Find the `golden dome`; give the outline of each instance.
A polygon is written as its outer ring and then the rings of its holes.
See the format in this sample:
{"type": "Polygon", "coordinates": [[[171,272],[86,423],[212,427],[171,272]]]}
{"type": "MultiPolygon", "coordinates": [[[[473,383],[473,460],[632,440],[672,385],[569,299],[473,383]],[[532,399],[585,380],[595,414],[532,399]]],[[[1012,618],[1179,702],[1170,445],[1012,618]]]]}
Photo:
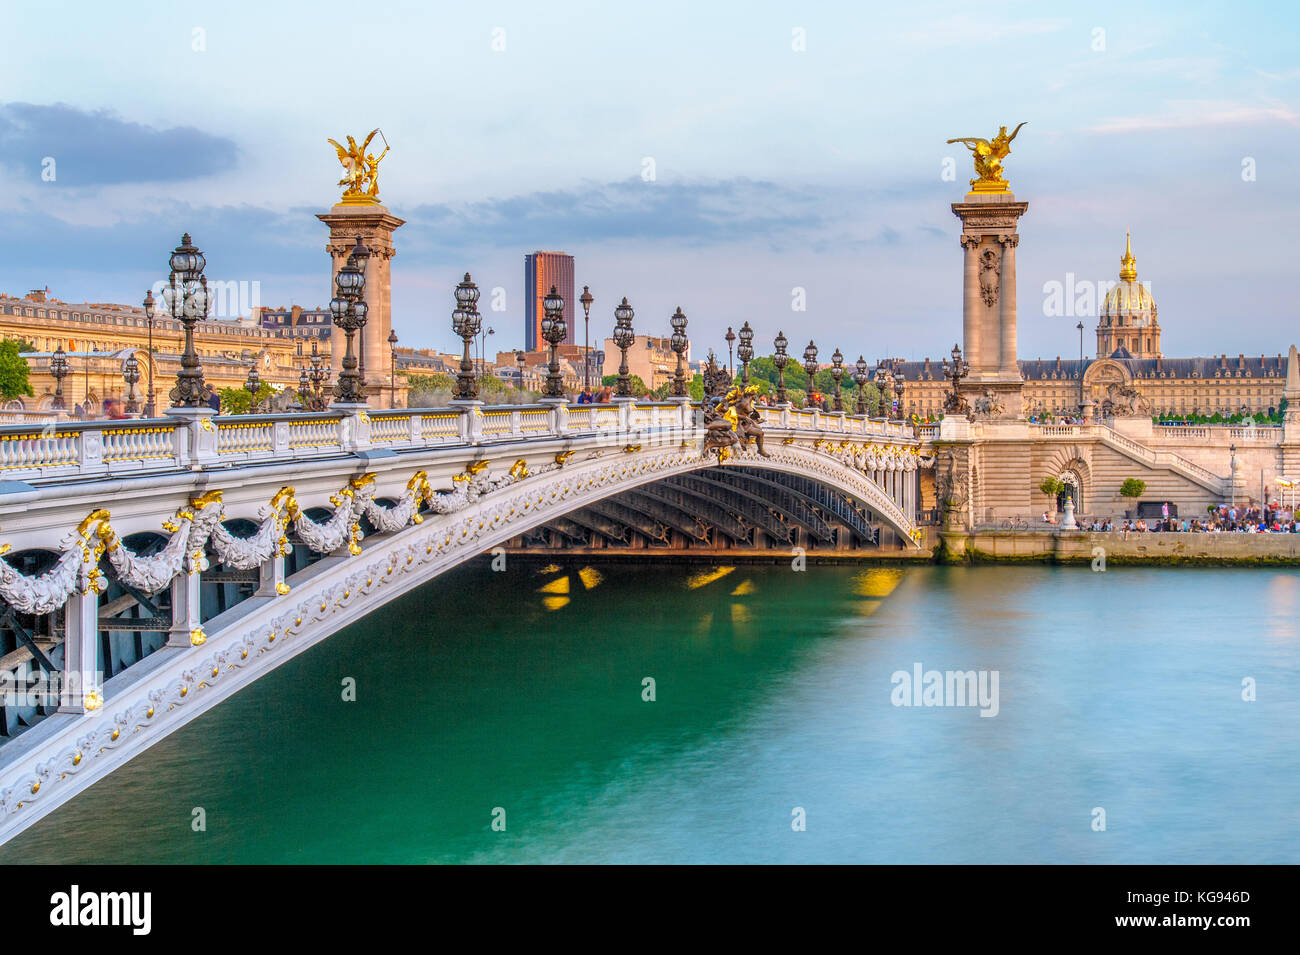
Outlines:
{"type": "Polygon", "coordinates": [[[1126,249],[1121,259],[1120,282],[1106,293],[1101,305],[1100,316],[1102,324],[1119,324],[1138,327],[1156,323],[1157,309],[1150,291],[1144,286],[1137,282],[1136,261],[1131,248],[1131,235],[1126,233],[1126,249]]]}

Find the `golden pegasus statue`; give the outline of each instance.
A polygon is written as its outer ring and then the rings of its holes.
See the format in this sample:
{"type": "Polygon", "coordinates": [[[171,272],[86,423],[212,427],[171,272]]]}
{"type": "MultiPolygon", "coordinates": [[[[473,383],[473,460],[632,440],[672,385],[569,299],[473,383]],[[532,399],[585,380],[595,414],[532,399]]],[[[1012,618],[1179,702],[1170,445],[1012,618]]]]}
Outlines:
{"type": "Polygon", "coordinates": [[[947,140],[947,144],[962,143],[972,152],[977,178],[970,181],[972,191],[993,193],[1009,191],[1008,182],[1002,177],[1003,161],[1010,153],[1010,144],[1023,126],[1028,123],[1022,122],[1008,135],[1006,126],[1001,126],[998,134],[991,140],[978,137],[955,138],[947,140]]]}
{"type": "Polygon", "coordinates": [[[345,187],[341,201],[346,204],[373,204],[378,202],[378,166],[390,149],[380,128],[374,128],[359,147],[352,135],[347,136],[347,148],[333,139],[326,140],[336,148],[338,158],[344,170],[344,176],[337,185],[345,187]],[[366,152],[376,134],[380,136],[386,148],[377,156],[366,152]]]}

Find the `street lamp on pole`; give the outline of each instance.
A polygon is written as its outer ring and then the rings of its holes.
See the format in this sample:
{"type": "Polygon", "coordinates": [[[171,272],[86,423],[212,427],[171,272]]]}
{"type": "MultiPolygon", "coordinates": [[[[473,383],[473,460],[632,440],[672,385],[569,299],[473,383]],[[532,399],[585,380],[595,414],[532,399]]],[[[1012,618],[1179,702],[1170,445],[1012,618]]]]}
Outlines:
{"type": "Polygon", "coordinates": [[[54,377],[56,384],[52,405],[53,410],[66,410],[66,403],[63,397],[62,388],[62,382],[69,372],[66,355],[61,342],[53,354],[50,361],[50,373],[54,377]]]}
{"type": "Polygon", "coordinates": [[[814,392],[815,378],[819,366],[817,361],[818,349],[814,341],[810,341],[804,352],[804,360],[803,367],[808,377],[807,401],[811,402],[811,397],[814,392]]]}
{"type": "Polygon", "coordinates": [[[677,356],[677,363],[671,393],[674,398],[685,398],[688,394],[685,378],[683,356],[689,343],[685,332],[688,322],[679,305],[670,319],[670,324],[673,329],[671,337],[671,347],[677,356]]]}
{"type": "Polygon", "coordinates": [[[143,302],[143,307],[146,318],[148,333],[148,386],[144,413],[145,417],[151,418],[156,415],[155,382],[155,362],[152,336],[155,314],[155,300],[151,289],[149,289],[143,302]]]}
{"type": "Polygon", "coordinates": [[[737,355],[740,359],[742,364],[742,371],[741,380],[742,386],[749,386],[749,376],[748,367],[754,356],[754,349],[752,344],[754,333],[747,320],[743,325],[739,333],[740,344],[737,349],[737,355]]]}
{"type": "Polygon", "coordinates": [[[258,402],[257,395],[261,386],[260,376],[257,369],[255,361],[249,371],[243,388],[249,393],[250,399],[249,414],[255,414],[258,412],[258,402]]]}
{"type": "Polygon", "coordinates": [[[123,409],[124,413],[130,415],[139,414],[139,404],[137,400],[135,387],[140,379],[140,373],[138,361],[133,353],[126,357],[123,363],[123,378],[126,385],[126,401],[123,409]]]}
{"type": "Polygon", "coordinates": [[[395,408],[395,375],[396,355],[395,351],[398,340],[398,337],[395,331],[390,329],[390,333],[387,339],[390,349],[390,409],[395,408]]]}
{"type": "Polygon", "coordinates": [[[548,370],[544,393],[545,398],[553,400],[565,399],[565,395],[558,360],[558,346],[567,336],[567,324],[564,318],[564,300],[553,284],[550,290],[543,300],[544,314],[541,324],[541,332],[549,347],[548,370]]]}
{"type": "Polygon", "coordinates": [[[472,401],[478,398],[478,385],[474,372],[474,365],[471,355],[471,347],[481,327],[481,319],[476,306],[480,291],[467,271],[463,279],[457,286],[454,293],[456,304],[452,317],[453,331],[462,338],[463,351],[460,369],[453,394],[455,400],[472,401]]]}
{"type": "Polygon", "coordinates": [[[788,404],[786,393],[784,374],[784,370],[790,359],[787,353],[788,340],[780,329],[774,343],[775,352],[773,356],[773,361],[778,373],[777,390],[776,396],[779,406],[788,404]]]}
{"type": "Polygon", "coordinates": [[[727,342],[729,355],[728,362],[728,374],[734,374],[733,349],[733,344],[737,337],[731,326],[728,326],[727,332],[724,337],[727,342]]]}
{"type": "Polygon", "coordinates": [[[834,392],[833,411],[843,413],[844,409],[841,394],[841,381],[845,371],[843,364],[843,355],[837,347],[832,356],[832,366],[830,371],[834,384],[834,392]]]}
{"type": "Polygon", "coordinates": [[[365,327],[368,307],[364,300],[365,280],[364,264],[370,253],[358,236],[354,247],[335,277],[336,294],[329,304],[335,326],[342,328],[345,333],[346,346],[341,370],[333,390],[334,395],[341,404],[364,404],[363,380],[359,370],[359,362],[354,350],[354,338],[358,330],[365,327]]]}
{"type": "Polygon", "coordinates": [[[857,415],[866,415],[867,409],[865,394],[865,386],[869,379],[867,362],[861,354],[855,365],[855,370],[852,377],[858,388],[855,410],[857,415]]]}
{"type": "Polygon", "coordinates": [[[589,329],[589,314],[594,298],[590,293],[588,286],[584,285],[582,295],[578,298],[584,310],[584,371],[583,376],[584,388],[588,388],[590,384],[589,372],[590,368],[589,329]]]}
{"type": "Polygon", "coordinates": [[[518,390],[522,392],[524,387],[525,352],[522,350],[517,350],[515,356],[518,368],[518,390]]]}
{"type": "Polygon", "coordinates": [[[1081,409],[1084,398],[1083,371],[1083,336],[1084,326],[1081,320],[1076,327],[1079,332],[1079,368],[1078,372],[1079,380],[1079,398],[1081,409]]]}
{"type": "Polygon", "coordinates": [[[182,323],[184,330],[184,344],[181,359],[181,368],[170,394],[173,408],[194,408],[206,406],[211,390],[204,378],[201,363],[194,344],[195,327],[208,313],[212,299],[203,270],[207,262],[201,251],[192,244],[190,235],[186,233],[170,257],[169,285],[163,289],[162,295],[172,317],[182,323]]]}
{"type": "Polygon", "coordinates": [[[627,351],[635,342],[635,334],[632,322],[635,314],[626,297],[624,297],[614,311],[616,323],[613,333],[613,341],[620,350],[621,358],[615,394],[620,398],[633,398],[630,382],[629,368],[627,358],[627,351]]]}

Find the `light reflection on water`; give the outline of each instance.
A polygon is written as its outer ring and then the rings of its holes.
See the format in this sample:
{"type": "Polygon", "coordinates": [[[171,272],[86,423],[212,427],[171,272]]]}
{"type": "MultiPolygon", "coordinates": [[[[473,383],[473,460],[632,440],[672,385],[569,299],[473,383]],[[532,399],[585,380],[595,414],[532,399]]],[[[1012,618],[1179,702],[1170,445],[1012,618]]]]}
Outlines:
{"type": "Polygon", "coordinates": [[[524,567],[502,574],[469,567],[448,575],[291,661],[138,758],[0,850],[0,861],[384,862],[516,861],[1291,862],[1300,850],[1297,613],[1300,585],[1289,570],[1002,567],[732,567],[524,567]],[[919,663],[926,669],[999,671],[999,713],[983,719],[975,708],[895,707],[890,675],[919,663]],[[357,679],[357,702],[341,701],[340,680],[357,679]],[[208,831],[190,831],[191,809],[206,809],[208,831]],[[488,828],[494,807],[507,810],[506,832],[488,828]],[[1107,832],[1089,828],[1095,806],[1106,809],[1107,832]],[[791,831],[793,808],[806,810],[807,832],[791,831]],[[1257,683],[1257,702],[1241,701],[1242,680],[1257,683]],[[645,677],[655,680],[655,702],[641,700],[645,677]]]}

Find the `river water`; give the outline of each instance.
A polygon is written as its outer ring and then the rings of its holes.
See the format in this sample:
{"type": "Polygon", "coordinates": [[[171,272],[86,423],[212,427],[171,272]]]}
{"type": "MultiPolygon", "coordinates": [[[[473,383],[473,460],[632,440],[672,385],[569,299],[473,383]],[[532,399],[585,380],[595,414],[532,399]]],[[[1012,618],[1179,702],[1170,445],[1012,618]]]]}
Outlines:
{"type": "Polygon", "coordinates": [[[0,849],[0,863],[35,862],[962,862],[1296,862],[1300,850],[1300,576],[1290,570],[1017,567],[736,567],[591,565],[569,561],[548,567],[517,562],[500,574],[483,564],[451,572],[304,653],[158,744],[0,849]],[[990,698],[984,705],[896,706],[925,698],[901,683],[919,671],[975,671],[990,698]]]}

